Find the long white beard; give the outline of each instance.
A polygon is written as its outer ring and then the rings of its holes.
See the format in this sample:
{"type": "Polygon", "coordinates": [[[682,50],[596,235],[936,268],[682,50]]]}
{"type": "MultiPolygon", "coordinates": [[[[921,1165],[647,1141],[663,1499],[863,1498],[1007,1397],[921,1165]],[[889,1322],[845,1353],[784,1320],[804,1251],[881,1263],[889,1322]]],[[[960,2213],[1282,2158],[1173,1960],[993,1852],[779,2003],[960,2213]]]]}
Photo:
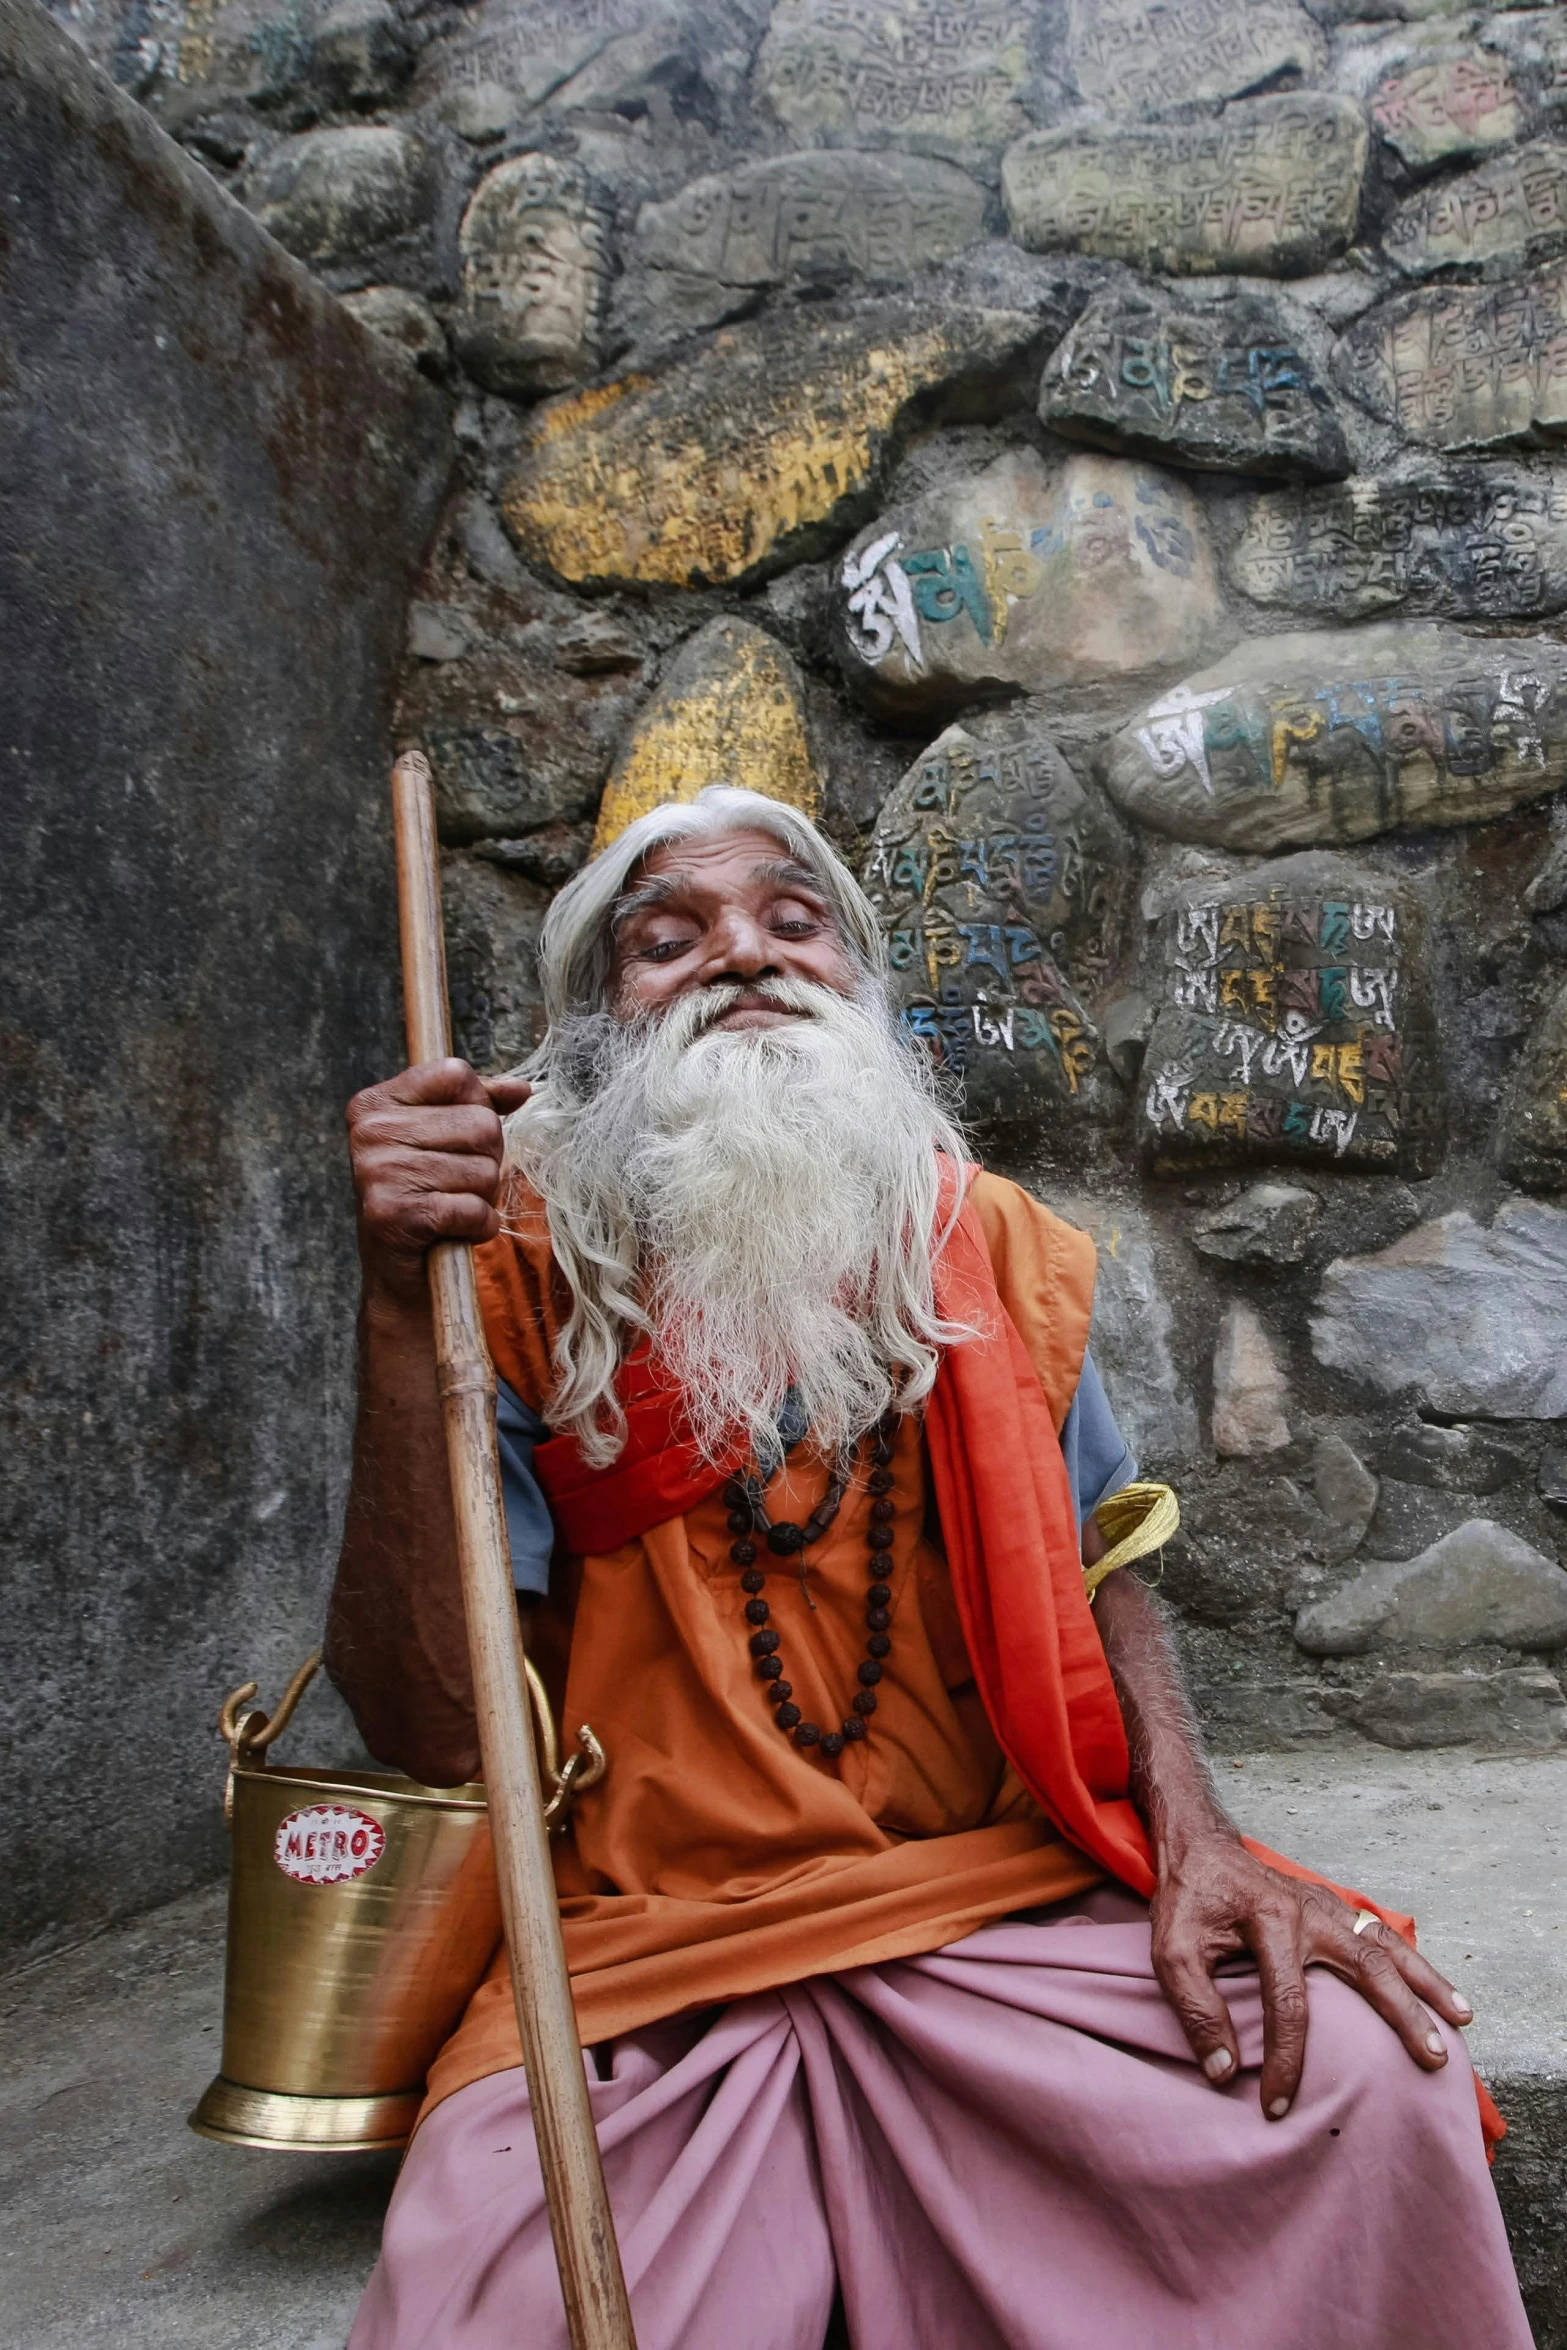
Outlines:
{"type": "Polygon", "coordinates": [[[849,1445],[890,1408],[909,1409],[930,1390],[940,1347],[968,1334],[940,1323],[932,1296],[932,1249],[941,1151],[962,1147],[921,1062],[902,1044],[878,988],[853,1001],[814,984],[776,979],[748,991],[809,1016],[763,1030],[725,1031],[712,1025],[743,991],[725,986],[680,997],[663,1016],[630,1024],[592,1014],[551,1037],[547,1079],[507,1129],[511,1163],[544,1198],[555,1255],[573,1291],[573,1312],[558,1344],[551,1424],[572,1427],[590,1458],[612,1460],[624,1439],[613,1381],[628,1340],[644,1329],[682,1391],[692,1437],[713,1458],[739,1427],[765,1451],[791,1385],[823,1453],[849,1445]]]}

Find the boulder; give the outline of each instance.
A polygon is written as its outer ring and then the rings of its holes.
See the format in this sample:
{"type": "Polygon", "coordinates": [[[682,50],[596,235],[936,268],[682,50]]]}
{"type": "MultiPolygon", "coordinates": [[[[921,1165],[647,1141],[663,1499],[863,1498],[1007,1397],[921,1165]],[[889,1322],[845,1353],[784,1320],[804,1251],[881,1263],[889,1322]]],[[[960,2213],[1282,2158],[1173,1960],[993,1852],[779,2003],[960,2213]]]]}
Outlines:
{"type": "Polygon", "coordinates": [[[1509,146],[1520,130],[1520,106],[1504,57],[1486,48],[1452,46],[1434,55],[1417,56],[1381,79],[1371,93],[1368,111],[1379,135],[1407,165],[1421,169],[1509,146]]]}
{"type": "Polygon", "coordinates": [[[1502,619],[1555,613],[1567,606],[1567,467],[1532,468],[1505,462],[1461,464],[1397,478],[1355,477],[1339,483],[1266,491],[1251,499],[1226,566],[1232,584],[1255,602],[1343,621],[1394,610],[1455,618],[1502,619]]]}
{"type": "Polygon", "coordinates": [[[1518,1450],[1482,1427],[1445,1425],[1415,1419],[1398,1425],[1382,1448],[1381,1463],[1385,1476],[1456,1493],[1487,1495],[1525,1475],[1527,1460],[1518,1450]]]}
{"type": "Polygon", "coordinates": [[[1170,276],[1230,272],[1256,276],[1299,276],[1319,269],[1348,246],[1354,232],[1368,141],[1363,116],[1349,100],[1316,93],[1292,92],[1233,104],[1216,119],[1132,126],[1084,125],[1029,133],[1008,150],[1003,162],[1002,189],[1012,235],[1029,250],[1075,250],[1170,276]]]}
{"type": "Polygon", "coordinates": [[[1401,294],[1363,314],[1342,336],[1334,352],[1333,372],[1342,389],[1376,416],[1414,439],[1438,448],[1488,447],[1528,441],[1547,442],[1567,429],[1567,378],[1557,357],[1567,325],[1567,264],[1557,263],[1500,286],[1444,284],[1401,294]]]}
{"type": "Polygon", "coordinates": [[[954,255],[984,233],[985,194],[973,180],[949,163],[917,156],[827,150],[775,157],[696,180],[667,201],[642,206],[617,303],[617,325],[645,352],[741,315],[769,288],[786,285],[836,286],[850,280],[896,283],[954,255]]]}
{"type": "Polygon", "coordinates": [[[1496,1648],[1545,1651],[1567,1645],[1567,1572],[1517,1535],[1491,1520],[1469,1520],[1416,1556],[1400,1562],[1372,1561],[1351,1583],[1299,1612],[1294,1639],[1309,1653],[1321,1656],[1359,1656],[1374,1648],[1496,1648]]]}
{"type": "Polygon", "coordinates": [[[753,87],[797,146],[900,147],[969,164],[984,164],[1029,125],[1020,99],[1034,67],[1029,11],[1014,0],[963,0],[960,6],[933,11],[926,0],[879,0],[875,7],[845,7],[840,0],[776,0],[755,71],[753,87]]]}
{"type": "MultiPolygon", "coordinates": [[[[1158,946],[1165,979],[1141,1070],[1138,1131],[1146,1164],[1160,1174],[1264,1160],[1419,1171],[1438,1146],[1440,1067],[1426,1006],[1421,932],[1408,902],[1381,879],[1331,858],[1307,855],[1260,867],[1230,883],[1185,884],[1161,921],[1158,946]]],[[[1306,1212],[1275,1196],[1246,1201],[1208,1221],[1239,1256],[1256,1247],[1250,1232],[1305,1230],[1306,1212]]]]}
{"type": "Polygon", "coordinates": [[[442,886],[447,960],[455,1050],[479,1069],[511,1068],[524,1059],[543,1035],[544,1015],[537,973],[537,943],[549,899],[545,889],[472,854],[448,852],[443,859],[442,886]]]}
{"type": "Polygon", "coordinates": [[[1324,1710],[1381,1744],[1403,1750],[1465,1745],[1513,1750],[1551,1750],[1567,1739],[1567,1707],[1559,1681],[1548,1669],[1538,1666],[1487,1672],[1381,1673],[1362,1689],[1323,1692],[1324,1710]]]}
{"type": "Polygon", "coordinates": [[[1464,1209],[1419,1226],[1374,1255],[1337,1260],[1327,1268],[1311,1328],[1313,1349],[1320,1363],[1386,1395],[1413,1390],[1430,1410],[1445,1416],[1523,1419],[1567,1417],[1567,1353],[1561,1338],[1567,1323],[1567,1213],[1538,1202],[1510,1199],[1486,1228],[1464,1209]]]}
{"type": "Polygon", "coordinates": [[[864,703],[887,716],[955,710],[982,698],[1173,667],[1230,635],[1205,520],[1191,492],[1177,476],[1143,464],[1086,454],[1052,466],[1032,449],[1009,450],[982,473],[959,480],[864,528],[835,567],[831,607],[835,642],[845,676],[864,703]]]}
{"type": "Polygon", "coordinates": [[[1465,1498],[1446,1495],[1424,1484],[1409,1483],[1389,1472],[1380,1481],[1377,1505],[1366,1534],[1367,1554],[1385,1562],[1412,1559],[1464,1523],[1471,1503],[1465,1498]]]}
{"type": "Polygon", "coordinates": [[[1338,1563],[1352,1555],[1364,1540],[1378,1504],[1378,1480],[1342,1436],[1330,1431],[1317,1438],[1312,1455],[1312,1494],[1328,1531],[1319,1546],[1330,1563],[1338,1563]]]}
{"type": "Polygon", "coordinates": [[[252,204],[263,227],[291,252],[335,283],[348,279],[361,284],[418,267],[426,255],[435,199],[434,165],[429,150],[412,134],[390,126],[364,125],[312,131],[284,141],[273,153],[260,179],[252,204]]]}
{"type": "Polygon", "coordinates": [[[463,215],[459,238],[461,285],[452,325],[454,340],[468,372],[491,391],[519,397],[562,388],[592,372],[598,363],[608,276],[605,225],[578,164],[532,152],[503,161],[480,181],[463,215]]]}
{"type": "Polygon", "coordinates": [[[1563,984],[1552,997],[1531,1032],[1510,1084],[1498,1139],[1499,1164],[1510,1179],[1530,1190],[1567,1189],[1567,984],[1563,984]]]}
{"type": "Polygon", "coordinates": [[[416,51],[402,16],[389,0],[337,0],[323,12],[310,38],[309,82],[331,108],[365,109],[386,105],[396,98],[413,67],[416,51]]]}
{"type": "Polygon", "coordinates": [[[1567,781],[1567,651],[1551,639],[1474,638],[1438,623],[1407,622],[1343,632],[1297,633],[1247,643],[1146,705],[1108,744],[1101,766],[1108,791],[1137,822],[1184,840],[1258,854],[1294,843],[1356,841],[1402,825],[1470,825],[1539,798],[1567,781]]]}
{"type": "Polygon", "coordinates": [[[1253,1184],[1237,1199],[1201,1218],[1192,1231],[1193,1246],[1204,1256],[1255,1266],[1294,1264],[1300,1261],[1321,1207],[1315,1193],[1284,1181],[1253,1184]]]}
{"type": "Polygon", "coordinates": [[[1213,1444],[1220,1456],[1248,1456],[1278,1449],[1290,1443],[1291,1433],[1285,1413],[1289,1386],[1270,1335],[1254,1309],[1240,1302],[1231,1302],[1222,1319],[1213,1361],[1213,1444]]]}
{"type": "Polygon", "coordinates": [[[1250,293],[1234,293],[1198,306],[1175,293],[1113,292],[1092,301],[1046,364],[1039,397],[1040,420],[1054,431],[1118,451],[1171,459],[1198,468],[1285,477],[1334,477],[1351,470],[1347,446],[1329,396],[1271,302],[1250,293]]]}
{"type": "Polygon", "coordinates": [[[1567,152],[1554,142],[1539,140],[1488,161],[1472,171],[1419,190],[1396,209],[1381,235],[1385,252],[1406,275],[1422,278],[1448,266],[1485,265],[1490,274],[1553,257],[1567,245],[1567,152]]]}
{"type": "Polygon", "coordinates": [[[1065,1120],[1115,1116],[1124,1100],[1084,1000],[1102,980],[1115,952],[1125,859],[1121,833],[1097,791],[1078,782],[1048,735],[1010,716],[992,723],[987,734],[952,726],[921,756],[882,806],[861,876],[887,937],[893,994],[906,1028],[964,1083],[965,1114],[982,1134],[1035,1144],[1048,1153],[1065,1120]]]}
{"type": "Polygon", "coordinates": [[[1156,113],[1166,109],[1229,97],[1264,84],[1290,68],[1311,77],[1325,62],[1327,42],[1298,0],[1185,0],[1177,10],[1153,0],[1070,0],[1067,31],[1067,61],[1084,100],[1113,114],[1156,113]]]}
{"type": "Polygon", "coordinates": [[[344,296],[344,305],[361,324],[395,346],[424,373],[440,381],[450,372],[450,358],[445,334],[431,306],[419,296],[398,286],[377,286],[344,296]]]}
{"type": "Polygon", "coordinates": [[[618,49],[655,29],[670,37],[679,31],[675,12],[653,0],[488,0],[465,11],[445,38],[433,42],[421,62],[417,92],[422,101],[436,103],[463,135],[472,135],[471,118],[476,100],[493,114],[497,100],[508,101],[503,118],[488,135],[499,135],[514,112],[524,112],[550,98],[559,103],[583,70],[612,64],[618,49]]]}
{"type": "Polygon", "coordinates": [[[802,684],[793,659],[775,639],[746,622],[725,616],[702,628],[681,647],[656,693],[640,713],[614,767],[601,804],[593,846],[596,853],[617,837],[634,818],[667,801],[690,801],[709,783],[734,782],[817,816],[822,788],[807,736],[802,684]]]}
{"type": "Polygon", "coordinates": [[[913,412],[983,414],[1009,402],[1035,343],[1035,321],[1027,314],[897,300],[856,306],[820,305],[804,337],[794,315],[775,314],[729,328],[650,373],[629,374],[547,403],[529,418],[503,500],[507,521],[524,555],[573,583],[620,580],[679,585],[752,579],[816,552],[861,517],[913,412]]]}

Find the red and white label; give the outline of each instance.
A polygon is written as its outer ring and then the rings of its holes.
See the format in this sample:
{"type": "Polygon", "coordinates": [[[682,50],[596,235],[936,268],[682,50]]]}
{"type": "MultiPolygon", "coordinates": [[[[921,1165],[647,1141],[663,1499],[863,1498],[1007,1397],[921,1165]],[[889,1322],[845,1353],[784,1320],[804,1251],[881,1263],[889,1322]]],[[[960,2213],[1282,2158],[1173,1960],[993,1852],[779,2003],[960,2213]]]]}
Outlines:
{"type": "Polygon", "coordinates": [[[307,1807],[289,1814],[277,1828],[273,1853],[278,1867],[295,1882],[326,1885],[348,1882],[363,1876],[377,1863],[385,1847],[385,1833],[377,1821],[356,1808],[331,1805],[307,1807]]]}

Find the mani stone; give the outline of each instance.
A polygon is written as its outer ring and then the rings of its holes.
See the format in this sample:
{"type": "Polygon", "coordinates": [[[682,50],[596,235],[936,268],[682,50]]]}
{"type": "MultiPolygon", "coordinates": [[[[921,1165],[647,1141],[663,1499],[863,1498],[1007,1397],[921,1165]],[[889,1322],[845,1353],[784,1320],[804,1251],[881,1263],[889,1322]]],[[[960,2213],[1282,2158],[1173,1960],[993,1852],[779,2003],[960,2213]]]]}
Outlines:
{"type": "Polygon", "coordinates": [[[985,736],[956,725],[937,738],[883,803],[861,876],[886,936],[893,998],[906,1030],[963,1082],[967,1118],[986,1135],[1023,1138],[1046,1146],[1063,1109],[1107,1115],[1125,1098],[1104,1062],[1099,1039],[1083,999],[1099,990],[1114,961],[1125,856],[1120,830],[1096,793],[1078,782],[1046,734],[1004,719],[985,736]]]}
{"type": "Polygon", "coordinates": [[[454,340],[467,370],[490,391],[515,396],[557,390],[593,371],[597,363],[607,268],[602,222],[590,202],[586,179],[578,165],[536,152],[505,160],[481,180],[464,213],[459,238],[462,288],[453,320],[454,340]]]}
{"type": "Polygon", "coordinates": [[[1291,1435],[1285,1413],[1288,1393],[1286,1377],[1266,1327],[1251,1306],[1232,1301],[1222,1319],[1213,1362],[1213,1444],[1220,1457],[1246,1457],[1278,1449],[1290,1443],[1291,1435]]]}
{"type": "Polygon", "coordinates": [[[1400,1750],[1469,1745],[1494,1748],[1548,1750],[1559,1746],[1567,1734],[1567,1706],[1559,1681],[1545,1666],[1534,1666],[1487,1672],[1388,1672],[1379,1674],[1365,1689],[1330,1693],[1325,1702],[1331,1714],[1381,1744],[1400,1750]]]}
{"type": "Polygon", "coordinates": [[[1377,1254],[1337,1260],[1327,1268],[1311,1328],[1314,1354],[1323,1365],[1387,1395],[1412,1390],[1430,1411],[1455,1418],[1546,1419],[1567,1416],[1567,1215],[1543,1203],[1511,1198],[1486,1228],[1464,1209],[1417,1227],[1377,1254]]]}
{"type": "Polygon", "coordinates": [[[650,8],[647,0],[487,0],[487,4],[464,12],[467,20],[453,37],[432,43],[421,66],[418,88],[421,98],[440,100],[443,111],[464,136],[476,129],[475,110],[493,118],[499,99],[511,100],[490,135],[499,135],[514,110],[526,110],[554,96],[623,37],[636,34],[662,12],[650,8]]]}
{"type": "Polygon", "coordinates": [[[1458,618],[1506,619],[1553,613],[1567,606],[1567,468],[1531,469],[1505,462],[1464,464],[1407,478],[1354,477],[1342,483],[1266,492],[1253,499],[1226,565],[1232,584],[1255,602],[1347,620],[1393,609],[1458,618]]]}
{"type": "Polygon", "coordinates": [[[1172,294],[1157,300],[1135,293],[1109,293],[1092,301],[1046,364],[1039,399],[1039,418],[1052,431],[1120,452],[1166,458],[1197,468],[1310,479],[1343,475],[1351,469],[1347,446],[1329,396],[1271,304],[1241,293],[1199,307],[1172,294]]]}
{"type": "Polygon", "coordinates": [[[1260,1161],[1415,1170],[1430,1152],[1434,1058],[1421,977],[1420,943],[1407,904],[1382,881],[1331,858],[1306,855],[1259,867],[1230,883],[1189,883],[1159,925],[1164,987],[1142,1064],[1139,1135],[1145,1160],[1159,1175],[1260,1161]]]}
{"type": "Polygon", "coordinates": [[[1567,779],[1567,650],[1549,638],[1477,638],[1434,622],[1395,622],[1352,631],[1303,632],[1249,642],[1154,700],[1111,739],[1102,757],[1103,778],[1112,796],[1136,822],[1186,841],[1260,854],[1291,844],[1356,841],[1401,826],[1470,824],[1501,814],[1556,789],[1567,779]]]}
{"type": "Polygon", "coordinates": [[[1403,294],[1357,318],[1334,349],[1333,372],[1340,386],[1374,415],[1423,443],[1442,448],[1485,447],[1550,437],[1567,429],[1567,266],[1561,263],[1499,286],[1446,284],[1403,294]]]}
{"type": "Polygon", "coordinates": [[[667,202],[646,204],[639,213],[623,288],[620,322],[644,348],[722,323],[753,306],[760,292],[784,284],[834,285],[846,280],[899,281],[952,256],[983,234],[985,198],[975,181],[948,163],[917,156],[821,151],[781,156],[694,181],[667,202]]]}
{"type": "Polygon", "coordinates": [[[1504,58],[1477,48],[1412,62],[1382,79],[1370,94],[1370,114],[1380,134],[1406,164],[1419,168],[1468,157],[1511,144],[1520,128],[1518,102],[1504,58]]]}
{"type": "Polygon", "coordinates": [[[1358,1577],[1328,1597],[1300,1611],[1294,1639],[1306,1652],[1322,1656],[1362,1655],[1374,1647],[1555,1649],[1567,1642],[1567,1573],[1520,1537],[1493,1521],[1473,1518],[1410,1560],[1370,1562],[1358,1577]]]}
{"type": "Polygon", "coordinates": [[[1499,1163],[1508,1177],[1531,1190],[1567,1189],[1567,986],[1562,986],[1544,1011],[1528,1040],[1513,1079],[1503,1117],[1499,1146],[1499,1163]]]}
{"type": "Polygon", "coordinates": [[[420,141],[402,130],[380,125],[316,130],[285,141],[274,153],[262,179],[255,207],[261,225],[299,259],[319,269],[375,276],[372,264],[411,246],[428,226],[434,203],[434,181],[429,152],[420,141]]]}
{"type": "Polygon", "coordinates": [[[1348,246],[1354,233],[1367,148],[1365,119],[1348,99],[1313,93],[1289,93],[1233,104],[1216,118],[1173,124],[1077,127],[1029,133],[1008,150],[1002,165],[1003,196],[1013,237],[1029,250],[1073,250],[1173,276],[1229,272],[1266,276],[1295,276],[1319,269],[1348,246]]]}
{"type": "Polygon", "coordinates": [[[1033,7],[1025,0],[956,0],[934,9],[927,0],[876,0],[876,5],[845,4],[845,0],[777,0],[756,69],[755,86],[794,141],[801,146],[870,146],[891,144],[964,162],[984,162],[1029,126],[1019,96],[1031,73],[1033,7]]]}
{"type": "Polygon", "coordinates": [[[1567,244],[1567,151],[1553,142],[1538,141],[1484,164],[1470,172],[1423,189],[1399,207],[1383,232],[1383,246],[1390,259],[1409,276],[1424,276],[1450,265],[1481,264],[1515,266],[1525,261],[1543,261],[1567,244]]]}
{"type": "Polygon", "coordinates": [[[1220,99],[1254,88],[1292,67],[1310,77],[1324,62],[1327,48],[1320,31],[1296,0],[1183,0],[1175,7],[1162,0],[1070,0],[1067,41],[1068,60],[1083,99],[1112,113],[1153,113],[1201,101],[1220,99]]]}
{"type": "Polygon", "coordinates": [[[1176,475],[1126,460],[1082,454],[1054,467],[1028,449],[1008,452],[979,474],[937,490],[907,512],[869,524],[835,567],[831,610],[841,665],[860,698],[883,713],[950,711],[983,697],[1177,666],[1229,636],[1205,520],[1189,488],[1176,475]]]}
{"type": "Polygon", "coordinates": [[[1300,1263],[1321,1206],[1315,1194],[1298,1186],[1281,1182],[1264,1182],[1251,1186],[1235,1201],[1205,1216],[1192,1231],[1193,1246],[1203,1255],[1223,1261],[1262,1266],[1300,1263]]]}
{"type": "Polygon", "coordinates": [[[1479,1427],[1434,1424],[1416,1419],[1397,1427],[1383,1448],[1381,1466],[1387,1477],[1440,1490],[1479,1495],[1489,1494],[1524,1475],[1528,1463],[1519,1452],[1479,1427]]]}
{"type": "Polygon", "coordinates": [[[709,344],[685,350],[655,372],[630,374],[545,404],[529,418],[503,502],[507,521],[523,553],[569,582],[630,580],[676,585],[749,579],[815,552],[863,512],[906,420],[961,400],[966,414],[1000,405],[1034,339],[1035,321],[1021,312],[941,308],[893,301],[853,308],[815,307],[808,336],[791,315],[774,315],[723,330],[709,344]]]}
{"type": "Polygon", "coordinates": [[[792,658],[776,640],[745,621],[723,617],[706,625],[683,645],[653,698],[642,710],[615,765],[601,804],[593,845],[594,853],[609,845],[636,817],[663,803],[691,801],[707,784],[732,782],[793,806],[814,819],[820,802],[820,781],[808,742],[801,680],[792,658]]]}

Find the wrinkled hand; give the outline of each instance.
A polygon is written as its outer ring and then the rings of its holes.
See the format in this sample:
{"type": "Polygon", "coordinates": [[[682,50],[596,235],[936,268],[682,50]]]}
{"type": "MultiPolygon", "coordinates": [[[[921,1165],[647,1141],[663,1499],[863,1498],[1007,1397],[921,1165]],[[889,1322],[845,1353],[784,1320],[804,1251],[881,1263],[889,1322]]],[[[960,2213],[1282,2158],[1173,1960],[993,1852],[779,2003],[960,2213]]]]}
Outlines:
{"type": "Polygon", "coordinates": [[[360,1247],[368,1290],[404,1304],[423,1304],[427,1294],[424,1257],[432,1244],[446,1240],[484,1241],[501,1230],[497,1207],[503,1155],[502,1118],[526,1103],[532,1088],[520,1080],[479,1077],[467,1063],[453,1058],[422,1064],[353,1097],[347,1113],[350,1152],[357,1199],[360,1247]]]}
{"type": "Polygon", "coordinates": [[[1220,1960],[1249,1951],[1259,1968],[1264,2011],[1263,2110],[1273,2120],[1286,2115],[1299,2087],[1307,2034],[1306,1966],[1325,1966],[1360,1993],[1397,2034],[1416,2063],[1433,2072],[1446,2063],[1446,2047],[1421,2002],[1456,2027],[1472,2020],[1470,2004],[1406,1942],[1378,1922],[1354,1933],[1356,1913],[1325,1888],[1285,1877],[1256,1860],[1232,1833],[1217,1829],[1188,1845],[1178,1863],[1167,1863],[1152,1905],[1152,1956],[1156,1974],[1206,2075],[1219,2086],[1233,2078],[1241,2061],[1234,2025],[1212,1971],[1220,1960]]]}

